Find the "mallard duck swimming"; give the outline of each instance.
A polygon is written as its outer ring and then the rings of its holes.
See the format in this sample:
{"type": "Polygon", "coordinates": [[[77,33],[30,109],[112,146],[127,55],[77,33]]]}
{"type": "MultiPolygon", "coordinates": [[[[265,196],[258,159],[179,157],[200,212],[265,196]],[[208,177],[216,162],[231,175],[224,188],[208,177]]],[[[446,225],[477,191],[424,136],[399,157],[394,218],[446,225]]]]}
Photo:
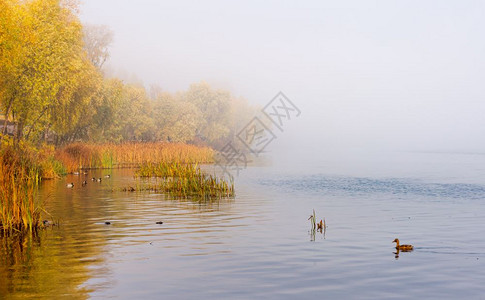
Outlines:
{"type": "Polygon", "coordinates": [[[82,186],[86,186],[87,185],[87,181],[83,181],[82,184],[82,186]]]}
{"type": "Polygon", "coordinates": [[[394,243],[396,243],[396,248],[398,251],[402,251],[404,252],[409,251],[413,251],[413,245],[409,245],[403,244],[405,245],[400,245],[399,239],[396,238],[393,242],[394,243]]]}
{"type": "Polygon", "coordinates": [[[69,183],[65,186],[68,188],[73,188],[74,184],[75,183],[69,183]]]}
{"type": "Polygon", "coordinates": [[[106,178],[110,178],[110,177],[109,173],[108,175],[103,176],[106,178]]]}
{"type": "Polygon", "coordinates": [[[102,178],[99,178],[95,181],[100,182],[102,181],[102,178]]]}

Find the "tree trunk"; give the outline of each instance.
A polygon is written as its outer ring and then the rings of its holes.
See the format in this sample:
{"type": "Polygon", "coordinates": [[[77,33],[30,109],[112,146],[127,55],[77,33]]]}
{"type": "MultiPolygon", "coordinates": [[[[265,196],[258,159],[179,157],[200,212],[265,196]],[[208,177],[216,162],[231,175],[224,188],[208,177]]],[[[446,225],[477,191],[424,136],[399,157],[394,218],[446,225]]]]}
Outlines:
{"type": "Polygon", "coordinates": [[[18,122],[15,135],[14,136],[14,143],[17,144],[19,143],[23,136],[23,131],[24,123],[22,122],[18,122]]]}
{"type": "Polygon", "coordinates": [[[34,121],[29,129],[29,130],[26,136],[27,140],[29,138],[32,131],[32,130],[36,124],[41,118],[47,110],[50,107],[45,107],[43,111],[40,114],[36,120],[34,121]]]}
{"type": "Polygon", "coordinates": [[[5,117],[4,124],[3,133],[5,136],[8,132],[8,116],[10,112],[11,107],[13,103],[13,96],[9,101],[4,117],[5,117]]]}

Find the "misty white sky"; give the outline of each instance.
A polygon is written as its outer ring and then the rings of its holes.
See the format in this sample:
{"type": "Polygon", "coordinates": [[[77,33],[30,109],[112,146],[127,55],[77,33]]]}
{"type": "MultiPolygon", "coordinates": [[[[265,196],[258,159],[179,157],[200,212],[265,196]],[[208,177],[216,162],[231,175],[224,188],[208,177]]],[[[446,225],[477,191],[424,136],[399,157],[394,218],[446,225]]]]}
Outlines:
{"type": "Polygon", "coordinates": [[[114,32],[115,38],[111,51],[110,67],[138,77],[147,85],[156,84],[169,91],[186,89],[190,83],[206,80],[215,86],[230,89],[235,95],[245,97],[251,102],[265,105],[280,89],[302,110],[301,117],[290,124],[274,143],[286,149],[290,146],[332,148],[345,147],[412,150],[456,150],[485,152],[485,54],[485,1],[391,1],[227,1],[83,0],[81,18],[84,23],[108,25],[114,32]]]}

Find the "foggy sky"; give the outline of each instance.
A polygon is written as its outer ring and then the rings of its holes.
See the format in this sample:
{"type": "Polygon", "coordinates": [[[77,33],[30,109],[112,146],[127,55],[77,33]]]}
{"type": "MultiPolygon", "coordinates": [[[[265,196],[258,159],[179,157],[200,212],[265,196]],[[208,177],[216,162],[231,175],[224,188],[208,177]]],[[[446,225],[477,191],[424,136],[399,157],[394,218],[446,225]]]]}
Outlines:
{"type": "Polygon", "coordinates": [[[265,104],[281,89],[302,111],[301,117],[289,123],[272,146],[281,149],[315,149],[370,148],[380,149],[485,152],[485,75],[485,17],[485,2],[478,1],[215,1],[83,0],[81,18],[84,23],[108,25],[114,32],[114,43],[111,49],[110,67],[126,74],[134,74],[147,86],[157,84],[167,91],[185,90],[192,83],[204,80],[217,87],[226,88],[254,103],[265,104]]]}

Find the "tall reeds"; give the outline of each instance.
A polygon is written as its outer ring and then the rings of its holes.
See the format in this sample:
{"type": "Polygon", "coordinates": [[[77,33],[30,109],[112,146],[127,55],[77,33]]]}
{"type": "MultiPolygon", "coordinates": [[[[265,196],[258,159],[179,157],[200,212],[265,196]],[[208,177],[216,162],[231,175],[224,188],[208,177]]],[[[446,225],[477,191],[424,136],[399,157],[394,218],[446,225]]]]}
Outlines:
{"type": "Polygon", "coordinates": [[[21,232],[27,230],[31,231],[40,226],[41,213],[43,210],[43,201],[36,196],[38,186],[41,176],[41,166],[36,162],[35,154],[28,147],[20,145],[15,146],[9,145],[3,145],[0,154],[0,228],[3,234],[10,232],[17,231],[21,232]]]}
{"type": "Polygon", "coordinates": [[[149,189],[167,193],[177,197],[205,199],[231,197],[235,196],[234,189],[234,181],[229,182],[221,178],[204,173],[197,164],[169,163],[163,162],[158,164],[154,164],[150,163],[142,165],[135,175],[139,177],[156,177],[162,179],[157,185],[149,188],[149,189]]]}
{"type": "Polygon", "coordinates": [[[89,144],[81,143],[71,144],[59,149],[55,156],[57,160],[61,161],[69,173],[80,169],[99,168],[110,168],[137,167],[143,164],[150,163],[170,162],[191,163],[208,163],[213,162],[214,153],[212,149],[207,147],[201,147],[179,143],[173,143],[158,142],[154,143],[135,143],[113,144],[89,144]]]}

